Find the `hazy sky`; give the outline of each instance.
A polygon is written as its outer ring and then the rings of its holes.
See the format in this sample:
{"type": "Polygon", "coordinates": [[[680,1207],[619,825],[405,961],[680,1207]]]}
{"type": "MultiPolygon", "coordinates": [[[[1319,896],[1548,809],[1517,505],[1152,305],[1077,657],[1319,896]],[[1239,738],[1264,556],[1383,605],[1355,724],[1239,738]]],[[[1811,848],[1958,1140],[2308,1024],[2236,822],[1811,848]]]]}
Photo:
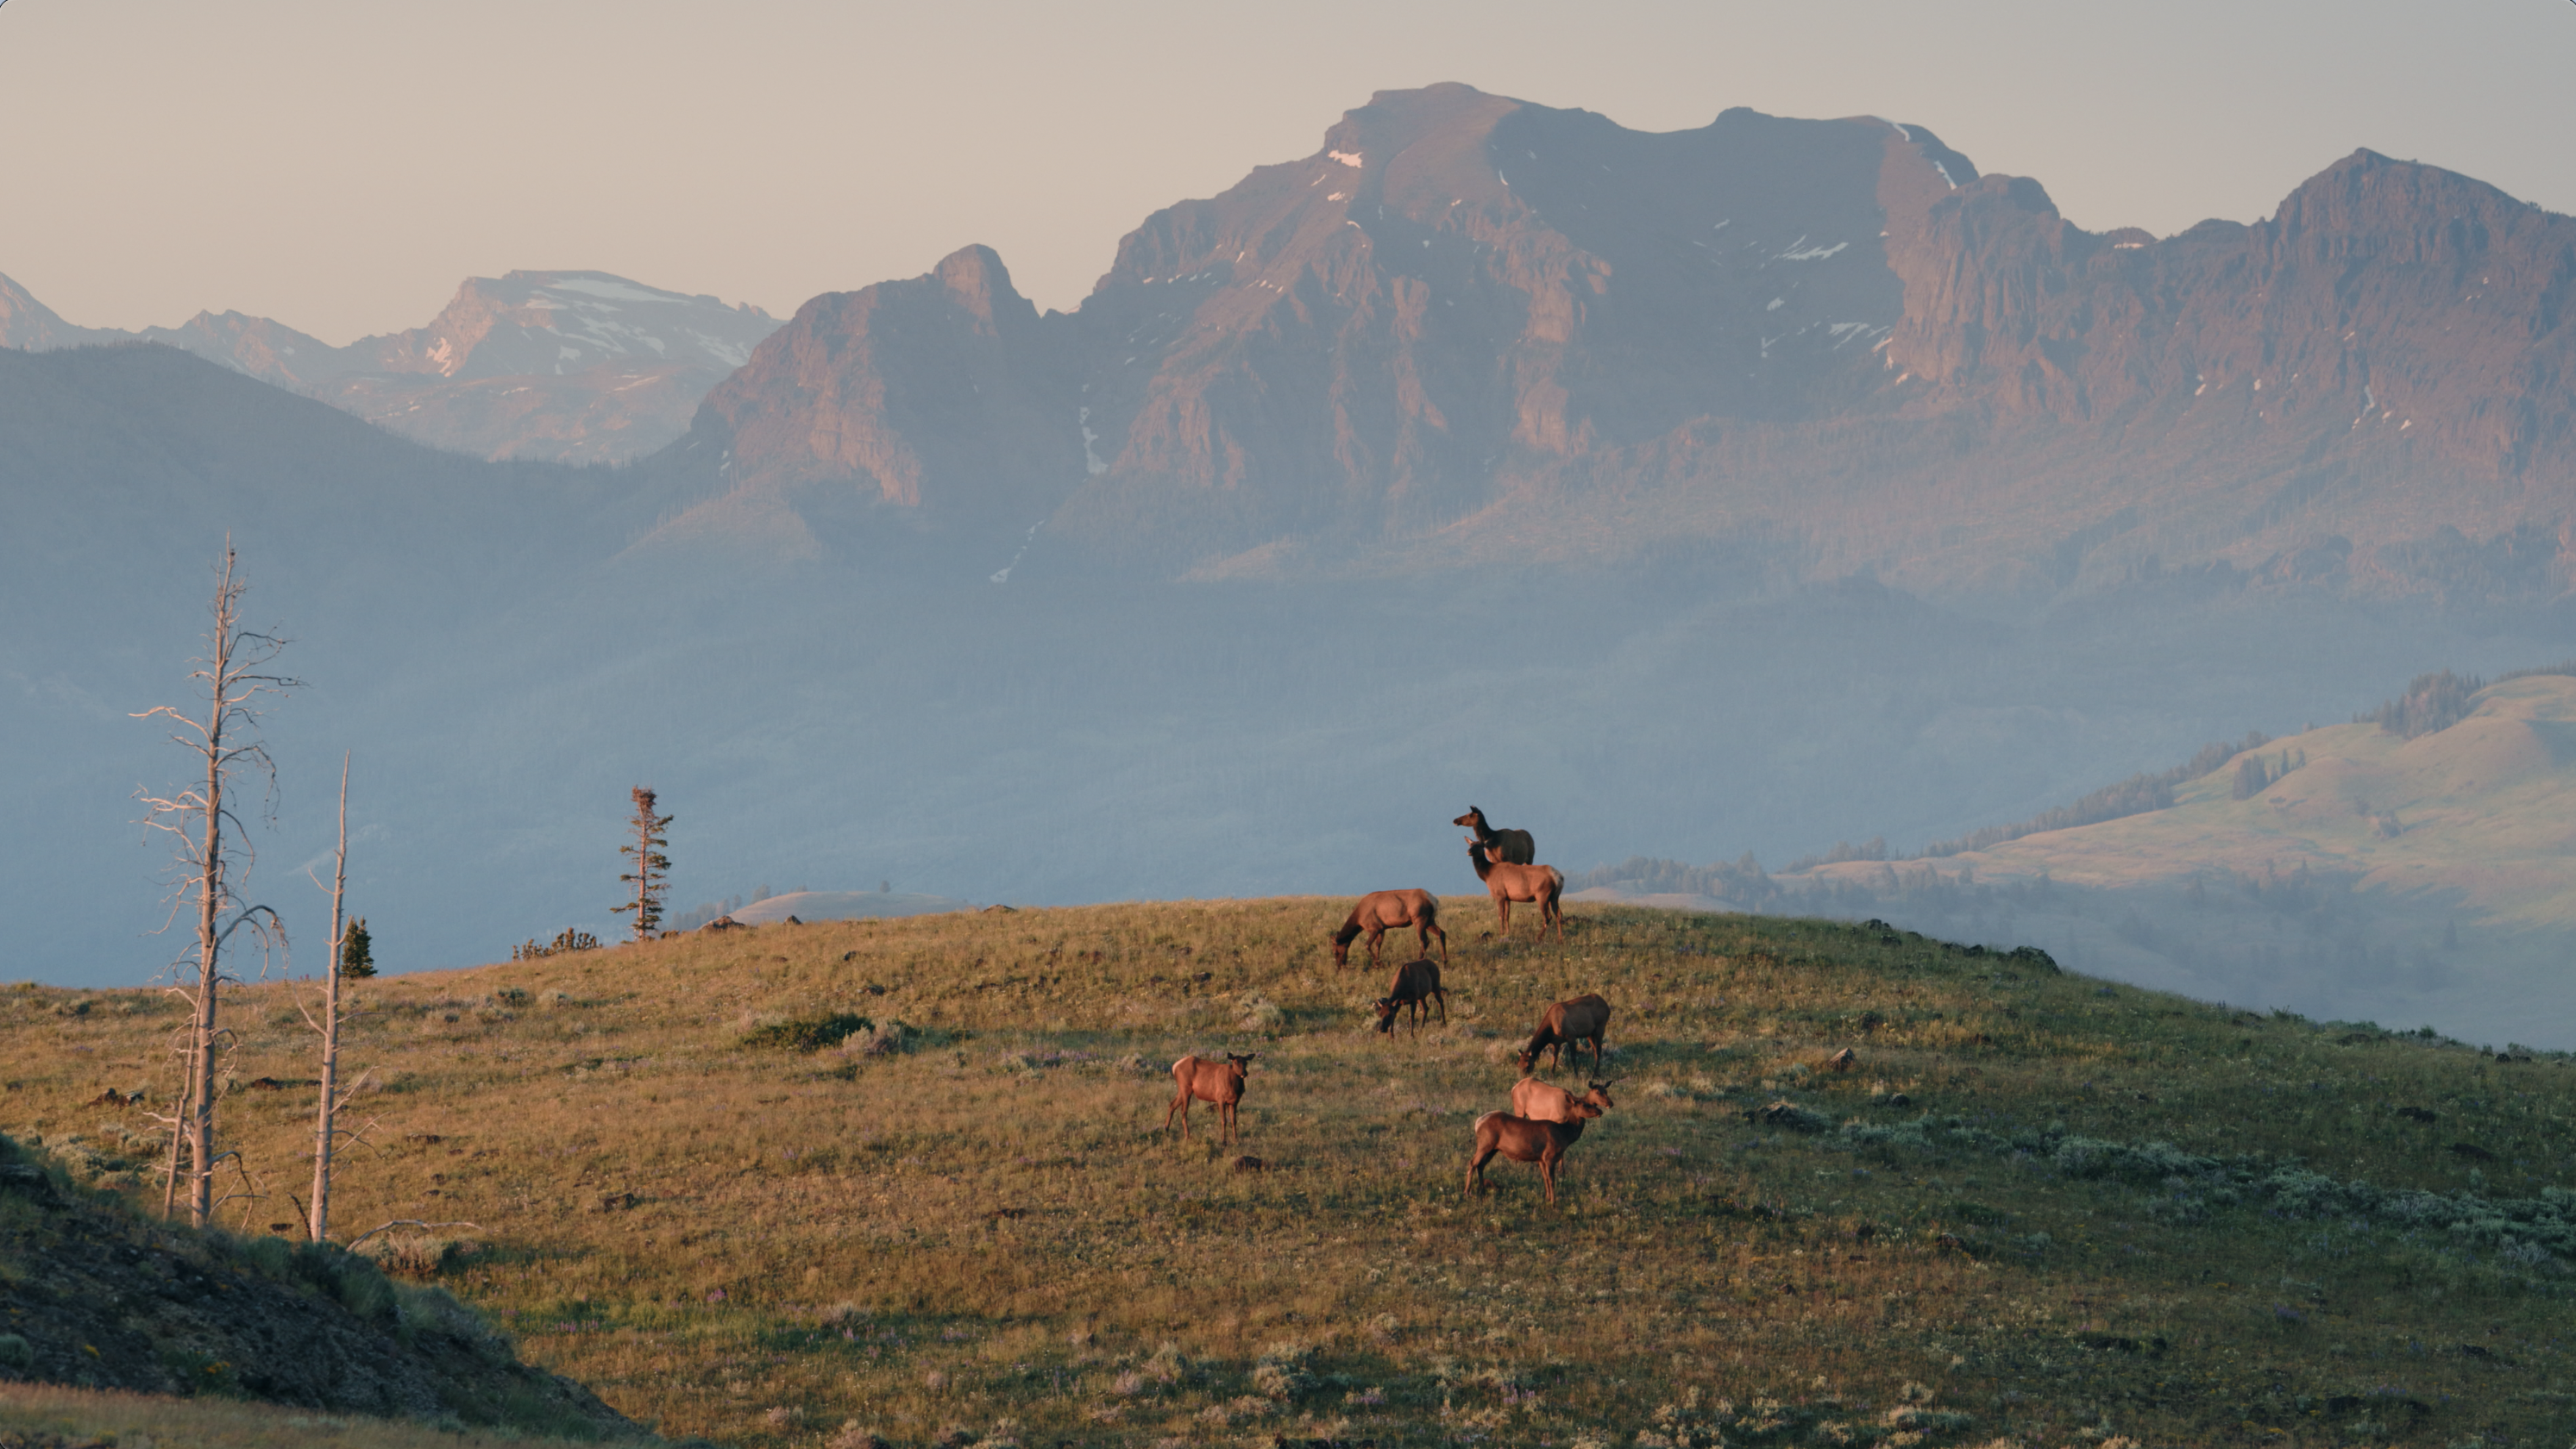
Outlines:
{"type": "Polygon", "coordinates": [[[1253,165],[1311,154],[1328,124],[1376,90],[1452,80],[1657,131],[1698,126],[1734,104],[1796,117],[1870,113],[1929,127],[1985,170],[2038,176],[2078,225],[2175,231],[2209,215],[2254,220],[2303,179],[2360,145],[2461,170],[2560,212],[2576,211],[2576,6],[2565,0],[1859,3],[1510,3],[1505,0],[883,5],[836,0],[227,0],[6,0],[0,17],[0,268],[75,324],[176,324],[202,307],[267,315],[335,342],[426,322],[464,277],[522,268],[594,268],[787,313],[811,294],[920,273],[959,244],[991,243],[1041,305],[1072,307],[1109,263],[1118,238],[1159,205],[1224,189],[1253,165]]]}

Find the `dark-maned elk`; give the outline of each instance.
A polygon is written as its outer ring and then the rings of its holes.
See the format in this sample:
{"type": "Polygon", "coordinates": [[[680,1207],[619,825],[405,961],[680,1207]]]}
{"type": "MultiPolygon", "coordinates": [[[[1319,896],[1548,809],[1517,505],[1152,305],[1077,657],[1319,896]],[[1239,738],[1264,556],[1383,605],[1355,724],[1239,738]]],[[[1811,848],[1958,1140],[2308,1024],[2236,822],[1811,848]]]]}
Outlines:
{"type": "Polygon", "coordinates": [[[1420,954],[1429,955],[1432,939],[1437,936],[1443,965],[1447,962],[1445,933],[1438,923],[1439,901],[1425,890],[1413,889],[1372,892],[1363,896],[1331,940],[1336,966],[1347,966],[1348,946],[1365,931],[1371,967],[1379,967],[1381,939],[1389,929],[1416,927],[1420,954]]]}
{"type": "Polygon", "coordinates": [[[1543,1014],[1542,1020],[1519,1055],[1519,1070],[1526,1076],[1532,1072],[1540,1051],[1549,1052],[1551,1072],[1559,1067],[1565,1045],[1591,1041],[1595,1055],[1593,1073],[1600,1071],[1607,1022],[1611,1014],[1610,1003],[1595,993],[1551,1004],[1543,1014]]]}
{"type": "Polygon", "coordinates": [[[1373,1003],[1378,1015],[1378,1031],[1390,1035],[1398,1010],[1406,1011],[1413,1035],[1418,1039],[1419,1018],[1426,1000],[1437,1004],[1441,1023],[1445,1026],[1445,994],[1441,988],[1440,966],[1425,958],[1400,966],[1390,985],[1389,994],[1373,1003]]]}
{"type": "Polygon", "coordinates": [[[1548,1204],[1555,1205],[1557,1171],[1567,1149],[1580,1138],[1587,1122],[1601,1115],[1602,1108],[1588,1101],[1577,1101],[1571,1109],[1574,1117],[1566,1122],[1538,1121],[1504,1112],[1490,1112],[1474,1122],[1475,1148],[1467,1174],[1465,1189],[1470,1195],[1484,1192],[1483,1167],[1497,1153],[1515,1162],[1539,1164],[1548,1204]]]}
{"type": "Polygon", "coordinates": [[[1171,1066],[1177,1089],[1165,1120],[1168,1131],[1174,1114],[1179,1113],[1184,1142],[1190,1138],[1189,1110],[1194,1101],[1212,1102],[1220,1114],[1221,1146],[1234,1140],[1237,1134],[1237,1107],[1243,1095],[1250,1064],[1259,1053],[1240,1055],[1228,1053],[1219,1060],[1203,1059],[1195,1055],[1185,1055],[1171,1066]]]}
{"type": "Polygon", "coordinates": [[[1516,1083],[1511,1094],[1511,1112],[1515,1115],[1537,1121],[1568,1122],[1574,1120],[1573,1109],[1578,1103],[1588,1103],[1605,1111],[1615,1106],[1607,1090],[1618,1079],[1589,1081],[1586,1092],[1579,1097],[1568,1090],[1526,1075],[1516,1083]]]}
{"type": "Polygon", "coordinates": [[[1480,809],[1472,806],[1467,813],[1453,820],[1454,825],[1471,829],[1477,841],[1487,846],[1497,860],[1506,863],[1527,865],[1535,861],[1534,837],[1529,831],[1516,829],[1494,829],[1488,825],[1480,809]]]}
{"type": "Polygon", "coordinates": [[[1510,906],[1515,902],[1537,904],[1541,911],[1540,939],[1544,939],[1548,923],[1555,922],[1559,943],[1563,943],[1563,923],[1560,902],[1564,881],[1562,873],[1552,866],[1495,862],[1482,842],[1470,841],[1468,848],[1472,864],[1480,881],[1485,883],[1498,912],[1500,934],[1507,939],[1510,906]]]}

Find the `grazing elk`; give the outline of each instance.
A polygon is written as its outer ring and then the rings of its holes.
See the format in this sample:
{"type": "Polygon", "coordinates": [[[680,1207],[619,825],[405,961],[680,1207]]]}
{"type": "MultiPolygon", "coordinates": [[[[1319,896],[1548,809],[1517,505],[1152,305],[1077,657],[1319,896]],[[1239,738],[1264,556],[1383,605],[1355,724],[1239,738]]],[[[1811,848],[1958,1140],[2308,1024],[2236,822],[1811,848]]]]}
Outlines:
{"type": "Polygon", "coordinates": [[[1189,1109],[1196,1100],[1214,1104],[1220,1116],[1221,1146],[1234,1140],[1237,1135],[1237,1107],[1243,1095],[1250,1065],[1259,1053],[1240,1055],[1228,1053],[1220,1060],[1203,1059],[1193,1054],[1180,1058],[1171,1066],[1177,1092],[1167,1112],[1166,1131],[1178,1112],[1185,1143],[1189,1138],[1189,1109]]]}
{"type": "Polygon", "coordinates": [[[1552,1004],[1543,1014],[1542,1020],[1519,1055],[1519,1069],[1525,1076],[1531,1074],[1540,1051],[1549,1052],[1551,1072],[1559,1067],[1564,1046],[1577,1043],[1579,1067],[1579,1042],[1591,1041],[1595,1054],[1593,1073],[1599,1072],[1611,1006],[1599,994],[1588,994],[1552,1004]]]}
{"type": "Polygon", "coordinates": [[[1470,840],[1468,853],[1479,880],[1484,882],[1498,911],[1500,934],[1508,939],[1509,908],[1514,902],[1536,903],[1541,911],[1540,939],[1544,938],[1549,921],[1555,923],[1560,946],[1563,941],[1563,921],[1560,902],[1564,881],[1562,873],[1552,866],[1498,862],[1492,859],[1485,843],[1470,840]]]}
{"type": "Polygon", "coordinates": [[[1589,1081],[1586,1093],[1579,1097],[1563,1088],[1526,1076],[1516,1083],[1511,1094],[1511,1114],[1535,1121],[1569,1122],[1574,1120],[1573,1109],[1577,1104],[1587,1103],[1605,1111],[1615,1106],[1607,1090],[1618,1079],[1589,1081]]]}
{"type": "Polygon", "coordinates": [[[1372,892],[1363,896],[1330,941],[1337,967],[1347,966],[1348,948],[1365,931],[1371,967],[1379,967],[1381,940],[1388,930],[1413,926],[1417,931],[1419,953],[1429,955],[1432,938],[1438,937],[1442,964],[1447,962],[1445,933],[1438,923],[1439,901],[1425,890],[1413,889],[1372,892]]]}
{"type": "Polygon", "coordinates": [[[1467,813],[1453,820],[1453,825],[1470,828],[1477,842],[1486,846],[1499,862],[1527,865],[1535,861],[1534,838],[1530,832],[1517,829],[1494,829],[1488,825],[1480,809],[1472,806],[1467,813]]]}
{"type": "Polygon", "coordinates": [[[1445,1026],[1445,994],[1441,988],[1440,966],[1426,958],[1400,966],[1390,985],[1389,994],[1375,1002],[1380,1033],[1391,1035],[1393,1023],[1399,1010],[1406,1012],[1413,1035],[1418,1039],[1419,1017],[1426,1001],[1437,1003],[1441,1023],[1445,1026]]]}
{"type": "Polygon", "coordinates": [[[1557,1170],[1567,1149],[1580,1138],[1587,1122],[1602,1115],[1602,1108],[1587,1100],[1574,1102],[1568,1122],[1540,1121],[1503,1112],[1488,1112],[1474,1123],[1475,1147],[1464,1188],[1471,1196],[1484,1192],[1483,1168],[1497,1153],[1515,1162],[1539,1164],[1549,1205],[1554,1206],[1557,1170]]]}

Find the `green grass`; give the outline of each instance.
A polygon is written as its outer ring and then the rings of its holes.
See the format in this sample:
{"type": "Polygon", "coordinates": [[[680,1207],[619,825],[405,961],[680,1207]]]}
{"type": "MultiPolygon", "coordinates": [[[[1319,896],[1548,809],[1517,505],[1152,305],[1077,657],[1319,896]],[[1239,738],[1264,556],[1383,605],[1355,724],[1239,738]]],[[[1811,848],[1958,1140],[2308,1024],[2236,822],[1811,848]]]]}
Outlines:
{"type": "MultiPolygon", "coordinates": [[[[1401,1444],[1991,1444],[2549,1444],[2571,1421],[2566,1258],[2554,1247],[2576,1073],[2564,1057],[2505,1063],[2450,1043],[2231,1012],[1870,927],[1576,907],[1564,949],[1476,939],[1481,904],[1453,920],[1449,1029],[1379,1037],[1364,1010],[1390,972],[1334,971],[1324,941],[1347,903],[1298,898],[781,926],[374,983],[348,1056],[380,1082],[360,1103],[375,1149],[351,1154],[339,1187],[343,1236],[394,1218],[469,1224],[407,1233],[394,1258],[502,1319],[525,1353],[664,1431],[761,1446],[857,1442],[855,1424],[916,1444],[952,1427],[1027,1444],[1267,1443],[1274,1436],[1401,1444]],[[1505,1104],[1514,1045],[1548,1001],[1591,989],[1611,999],[1616,1107],[1571,1152],[1558,1210],[1540,1203],[1534,1169],[1496,1163],[1489,1197],[1461,1197],[1472,1117],[1505,1104]],[[1237,1149],[1162,1131],[1174,1056],[1258,1049],[1237,1149]],[[840,1015],[871,1023],[808,1052],[746,1043],[840,1015]]],[[[166,1008],[150,993],[0,992],[0,1128],[41,1135],[112,1183],[153,1153],[140,1112],[80,1106],[108,1085],[167,1093],[166,1008]]],[[[306,1094],[242,1091],[226,1099],[225,1130],[276,1203],[301,1186],[306,1094]]],[[[308,1074],[280,987],[239,994],[237,1079],[308,1074]]],[[[255,1202],[246,1225],[293,1217],[255,1202]]]]}

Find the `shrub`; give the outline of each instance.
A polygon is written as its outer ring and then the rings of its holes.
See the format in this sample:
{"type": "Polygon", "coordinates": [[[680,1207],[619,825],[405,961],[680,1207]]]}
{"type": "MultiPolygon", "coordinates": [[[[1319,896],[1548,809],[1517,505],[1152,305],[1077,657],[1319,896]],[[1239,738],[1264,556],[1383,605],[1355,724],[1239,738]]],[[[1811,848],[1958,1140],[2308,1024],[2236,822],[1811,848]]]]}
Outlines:
{"type": "Polygon", "coordinates": [[[809,1054],[842,1043],[852,1035],[874,1031],[874,1024],[869,1018],[852,1013],[837,1012],[796,1018],[760,1026],[745,1034],[740,1043],[748,1048],[787,1049],[809,1054]]]}
{"type": "Polygon", "coordinates": [[[513,949],[511,960],[515,961],[540,959],[557,955],[596,950],[600,948],[600,941],[594,934],[567,927],[549,942],[541,945],[534,938],[513,949]]]}

